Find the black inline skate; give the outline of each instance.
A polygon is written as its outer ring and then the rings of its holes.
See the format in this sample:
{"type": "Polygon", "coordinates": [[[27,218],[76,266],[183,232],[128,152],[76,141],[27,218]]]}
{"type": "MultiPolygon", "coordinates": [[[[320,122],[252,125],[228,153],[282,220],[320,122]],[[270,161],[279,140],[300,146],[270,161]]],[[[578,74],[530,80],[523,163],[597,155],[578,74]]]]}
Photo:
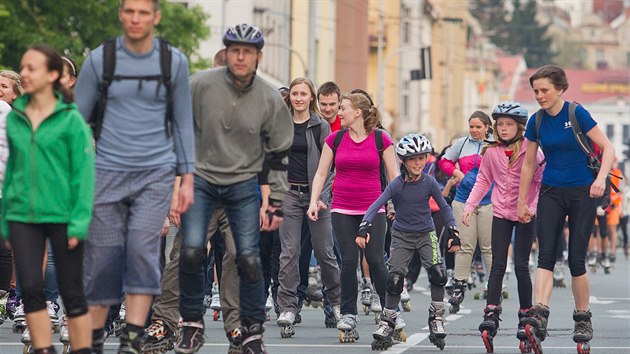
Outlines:
{"type": "Polygon", "coordinates": [[[535,354],[542,354],[543,350],[541,344],[547,336],[547,324],[549,313],[549,307],[541,304],[537,304],[533,308],[529,309],[527,313],[528,317],[523,320],[525,325],[525,332],[530,345],[535,354]]]}
{"type": "Polygon", "coordinates": [[[453,293],[449,300],[449,302],[451,305],[449,309],[449,313],[454,314],[458,313],[460,309],[460,306],[463,301],[467,285],[467,280],[455,280],[455,283],[453,287],[453,293]]]}
{"type": "Polygon", "coordinates": [[[487,305],[484,311],[484,317],[483,321],[479,326],[479,330],[482,335],[482,339],[488,353],[493,353],[494,349],[493,340],[496,335],[499,328],[500,315],[502,311],[501,306],[491,305],[487,305]]]}
{"type": "Polygon", "coordinates": [[[392,337],[395,330],[396,324],[396,320],[398,316],[396,310],[392,310],[385,308],[382,312],[380,318],[381,320],[378,327],[372,335],[374,339],[371,344],[372,350],[379,351],[383,351],[389,349],[393,345],[393,341],[392,337]]]}

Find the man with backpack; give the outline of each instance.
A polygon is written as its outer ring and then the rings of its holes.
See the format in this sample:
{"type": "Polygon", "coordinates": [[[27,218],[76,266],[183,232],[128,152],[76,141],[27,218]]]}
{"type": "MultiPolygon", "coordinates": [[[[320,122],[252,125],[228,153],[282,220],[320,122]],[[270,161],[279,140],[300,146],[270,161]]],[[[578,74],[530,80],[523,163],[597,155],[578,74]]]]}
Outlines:
{"type": "Polygon", "coordinates": [[[187,57],[152,34],[160,19],[159,0],[124,0],[120,2],[119,17],[123,30],[123,35],[105,43],[91,52],[82,68],[75,90],[77,102],[80,110],[93,129],[96,146],[96,182],[94,213],[85,250],[85,263],[84,286],[92,321],[94,353],[102,353],[105,337],[103,329],[109,305],[120,303],[124,292],[126,296],[126,326],[121,336],[119,353],[136,353],[140,350],[146,320],[153,296],[160,293],[159,243],[160,231],[170,208],[177,213],[185,213],[193,202],[193,184],[194,157],[192,111],[188,78],[189,74],[187,57]],[[176,173],[182,177],[177,195],[170,201],[176,173]]]}

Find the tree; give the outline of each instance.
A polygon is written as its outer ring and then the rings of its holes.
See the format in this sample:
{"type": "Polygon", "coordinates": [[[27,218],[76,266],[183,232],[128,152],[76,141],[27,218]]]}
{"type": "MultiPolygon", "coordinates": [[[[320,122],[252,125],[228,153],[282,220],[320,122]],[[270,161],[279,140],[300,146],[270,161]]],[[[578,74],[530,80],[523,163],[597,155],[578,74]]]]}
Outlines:
{"type": "MultiPolygon", "coordinates": [[[[0,8],[0,20],[4,26],[0,34],[0,66],[17,69],[22,55],[29,46],[38,43],[45,43],[58,49],[62,54],[70,56],[81,65],[90,49],[97,47],[105,39],[119,35],[121,31],[118,19],[118,0],[64,0],[63,2],[43,0],[4,0],[0,8]]],[[[158,35],[163,36],[190,58],[194,68],[195,60],[206,66],[208,61],[197,53],[200,41],[209,37],[210,31],[204,22],[210,17],[198,7],[187,8],[179,4],[161,1],[162,22],[157,29],[158,35]]]]}
{"type": "Polygon", "coordinates": [[[549,25],[540,25],[536,19],[537,7],[535,0],[528,0],[523,4],[518,0],[513,0],[513,9],[510,17],[506,9],[504,0],[476,0],[471,7],[471,13],[478,19],[482,26],[488,33],[491,40],[496,46],[513,55],[522,54],[530,67],[536,67],[551,63],[556,55],[551,48],[552,39],[546,35],[549,25]]]}

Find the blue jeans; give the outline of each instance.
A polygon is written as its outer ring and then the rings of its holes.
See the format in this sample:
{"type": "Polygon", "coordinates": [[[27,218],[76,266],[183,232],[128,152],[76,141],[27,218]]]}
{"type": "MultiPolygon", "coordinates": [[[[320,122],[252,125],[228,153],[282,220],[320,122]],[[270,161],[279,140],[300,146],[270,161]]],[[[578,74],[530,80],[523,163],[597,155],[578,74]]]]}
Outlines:
{"type": "MultiPolygon", "coordinates": [[[[194,195],[195,201],[187,213],[182,215],[182,247],[195,248],[205,248],[208,222],[213,210],[221,207],[225,209],[235,242],[237,253],[237,259],[242,256],[253,254],[260,258],[259,239],[259,213],[260,205],[257,188],[257,177],[245,181],[225,186],[221,186],[210,183],[202,178],[195,175],[194,180],[194,195]]],[[[180,271],[179,275],[180,289],[180,314],[184,320],[198,318],[202,318],[205,310],[203,303],[205,284],[205,272],[201,267],[197,273],[184,272],[180,271]]],[[[255,281],[246,281],[245,277],[240,277],[240,317],[260,322],[264,322],[266,318],[265,311],[264,282],[261,274],[255,281]]],[[[239,268],[239,273],[244,272],[239,268]]]]}

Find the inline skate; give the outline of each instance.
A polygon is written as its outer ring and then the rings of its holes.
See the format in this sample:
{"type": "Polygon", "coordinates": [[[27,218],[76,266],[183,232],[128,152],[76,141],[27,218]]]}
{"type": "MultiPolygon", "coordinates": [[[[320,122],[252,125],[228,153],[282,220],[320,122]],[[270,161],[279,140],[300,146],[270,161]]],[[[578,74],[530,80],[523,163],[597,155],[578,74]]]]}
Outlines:
{"type": "Polygon", "coordinates": [[[372,335],[373,336],[373,340],[371,344],[372,350],[383,351],[389,349],[393,344],[393,335],[395,331],[396,326],[396,322],[398,315],[396,311],[388,309],[384,309],[380,317],[381,320],[378,327],[372,335]]]}
{"type": "Polygon", "coordinates": [[[264,328],[262,323],[254,322],[248,323],[249,321],[245,318],[242,331],[243,335],[242,352],[249,354],[267,354],[266,348],[263,343],[263,336],[264,328]]]}
{"type": "Polygon", "coordinates": [[[535,354],[542,354],[543,350],[541,344],[547,336],[547,324],[549,313],[549,307],[541,304],[538,304],[527,311],[527,317],[523,321],[525,325],[525,332],[531,348],[535,354]]]}
{"type": "Polygon", "coordinates": [[[325,324],[326,328],[336,328],[338,322],[341,317],[340,312],[340,305],[336,305],[332,306],[328,303],[324,308],[325,320],[325,324]]]}
{"type": "Polygon", "coordinates": [[[483,321],[479,326],[479,331],[481,332],[483,341],[487,351],[487,353],[493,353],[494,349],[493,340],[496,335],[499,328],[499,324],[501,311],[501,307],[494,305],[487,305],[484,311],[484,317],[483,321]]]}
{"type": "Polygon", "coordinates": [[[574,310],[573,314],[574,326],[573,339],[576,344],[577,342],[577,350],[578,354],[590,354],[590,341],[593,336],[593,332],[591,320],[592,315],[590,311],[576,311],[574,310]]]}
{"type": "Polygon", "coordinates": [[[411,310],[411,298],[408,292],[406,284],[406,278],[405,281],[405,286],[404,286],[401,294],[400,295],[400,300],[401,308],[402,308],[404,312],[410,312],[411,310]]]}
{"type": "Polygon", "coordinates": [[[165,353],[168,351],[173,350],[176,340],[176,334],[161,320],[154,320],[150,326],[146,330],[146,338],[141,350],[141,354],[154,354],[165,353]]]}
{"type": "Polygon", "coordinates": [[[444,312],[445,314],[444,304],[440,302],[432,302],[429,308],[429,314],[428,323],[430,332],[429,337],[430,342],[442,351],[445,346],[445,338],[447,335],[446,331],[444,327],[444,312]]]}
{"type": "Polygon", "coordinates": [[[520,340],[519,346],[519,350],[523,353],[532,353],[532,348],[529,342],[525,329],[525,318],[529,317],[529,313],[530,309],[519,309],[518,314],[518,321],[516,337],[520,340]]]}
{"type": "Polygon", "coordinates": [[[553,277],[553,287],[562,288],[566,288],[566,285],[564,281],[564,262],[562,261],[557,261],[554,268],[553,277]]]}
{"type": "Polygon", "coordinates": [[[338,338],[340,343],[353,343],[359,339],[359,334],[356,329],[357,321],[357,316],[349,314],[343,314],[341,318],[337,325],[337,329],[339,330],[338,338]]]}
{"type": "Polygon", "coordinates": [[[182,322],[179,332],[179,336],[174,349],[176,353],[185,354],[191,354],[197,352],[202,347],[205,342],[204,331],[204,323],[202,319],[201,321],[182,322]]]}
{"type": "Polygon", "coordinates": [[[294,325],[295,323],[295,314],[290,311],[282,311],[276,322],[280,329],[281,338],[291,338],[295,333],[294,325]]]}
{"type": "Polygon", "coordinates": [[[467,285],[467,280],[456,280],[453,289],[453,293],[449,300],[450,305],[449,312],[451,314],[455,314],[459,312],[461,303],[463,302],[465,292],[467,285]]]}
{"type": "Polygon", "coordinates": [[[366,281],[363,281],[361,286],[360,299],[363,306],[364,314],[367,315],[370,313],[371,297],[373,291],[372,290],[372,284],[366,281]]]}
{"type": "Polygon", "coordinates": [[[241,354],[242,352],[242,347],[243,337],[242,332],[240,328],[236,328],[226,333],[229,342],[228,353],[229,354],[241,354]]]}
{"type": "Polygon", "coordinates": [[[380,314],[382,313],[383,309],[380,298],[377,293],[373,292],[371,296],[370,306],[370,310],[374,315],[374,320],[375,324],[379,324],[380,322],[380,314]]]}

